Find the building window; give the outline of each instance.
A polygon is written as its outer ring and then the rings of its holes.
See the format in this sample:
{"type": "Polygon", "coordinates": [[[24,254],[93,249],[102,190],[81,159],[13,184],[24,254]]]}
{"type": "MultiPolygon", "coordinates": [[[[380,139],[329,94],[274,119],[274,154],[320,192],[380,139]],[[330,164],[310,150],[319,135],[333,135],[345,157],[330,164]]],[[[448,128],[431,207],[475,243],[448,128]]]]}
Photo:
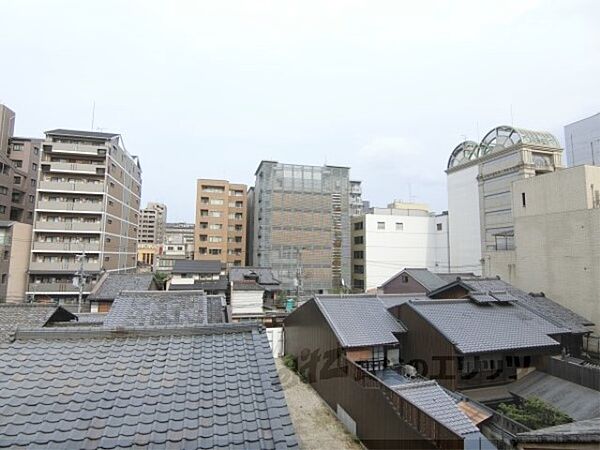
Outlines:
{"type": "Polygon", "coordinates": [[[7,195],[8,193],[8,188],[5,186],[0,186],[0,194],[7,195]]]}
{"type": "Polygon", "coordinates": [[[354,244],[363,244],[364,242],[364,237],[362,236],[355,236],[354,239],[354,244]]]}
{"type": "Polygon", "coordinates": [[[437,231],[442,231],[443,229],[443,224],[441,223],[437,223],[436,226],[437,231]]]}
{"type": "Polygon", "coordinates": [[[6,274],[2,274],[1,277],[1,283],[4,284],[5,284],[6,280],[6,274]]]}
{"type": "Polygon", "coordinates": [[[32,169],[33,171],[37,171],[38,165],[36,163],[32,163],[32,169]]]}
{"type": "Polygon", "coordinates": [[[221,250],[222,249],[209,249],[209,254],[212,255],[220,255],[222,253],[221,250]]]}
{"type": "Polygon", "coordinates": [[[14,176],[14,184],[20,184],[21,182],[21,177],[19,176],[14,176]]]}
{"type": "Polygon", "coordinates": [[[385,230],[385,222],[377,222],[377,229],[380,230],[385,230]]]}
{"type": "Polygon", "coordinates": [[[354,268],[354,273],[357,274],[363,274],[364,272],[364,266],[362,265],[356,265],[355,263],[354,268]]]}
{"type": "Polygon", "coordinates": [[[354,230],[361,230],[365,227],[364,226],[363,222],[357,222],[355,223],[354,224],[354,230]]]}
{"type": "Polygon", "coordinates": [[[29,195],[29,202],[32,203],[34,202],[35,198],[35,196],[33,195],[29,195]]]}
{"type": "Polygon", "coordinates": [[[354,259],[363,259],[364,257],[364,252],[362,251],[354,251],[353,254],[354,259]]]}
{"type": "Polygon", "coordinates": [[[0,213],[5,213],[6,211],[6,207],[4,205],[0,205],[0,213]]]}
{"type": "Polygon", "coordinates": [[[521,195],[522,203],[522,207],[526,207],[526,194],[523,192],[521,195]]]}
{"type": "Polygon", "coordinates": [[[397,231],[403,231],[404,229],[404,224],[400,222],[397,222],[395,225],[396,232],[397,231]]]}

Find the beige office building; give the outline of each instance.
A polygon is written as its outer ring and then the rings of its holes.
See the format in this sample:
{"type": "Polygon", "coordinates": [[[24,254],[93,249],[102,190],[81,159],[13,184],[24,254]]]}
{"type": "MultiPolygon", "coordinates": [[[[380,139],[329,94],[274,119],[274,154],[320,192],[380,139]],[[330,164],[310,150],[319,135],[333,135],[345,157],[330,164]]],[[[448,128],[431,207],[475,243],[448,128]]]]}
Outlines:
{"type": "Polygon", "coordinates": [[[20,303],[25,301],[25,295],[27,284],[29,261],[29,254],[31,246],[31,240],[32,226],[28,224],[12,221],[0,221],[0,303],[20,303]]]}
{"type": "Polygon", "coordinates": [[[595,323],[596,330],[600,330],[600,167],[584,165],[514,182],[512,186],[512,197],[515,239],[515,276],[512,284],[528,292],[543,292],[547,296],[595,323]]]}
{"type": "Polygon", "coordinates": [[[86,276],[86,281],[83,291],[86,296],[90,291],[93,283],[104,271],[117,272],[136,270],[138,227],[141,190],[141,170],[138,158],[129,154],[124,148],[119,134],[58,129],[47,132],[42,148],[42,157],[33,233],[28,294],[37,300],[48,299],[56,300],[64,304],[76,303],[78,288],[72,281],[81,266],[78,256],[83,255],[83,266],[86,276]]]}
{"type": "Polygon", "coordinates": [[[138,242],[141,244],[160,244],[164,243],[167,214],[167,209],[166,205],[159,203],[149,202],[146,207],[141,210],[140,215],[140,219],[138,233],[138,242]]]}
{"type": "Polygon", "coordinates": [[[41,139],[14,137],[15,113],[4,105],[0,104],[0,220],[13,221],[32,224],[34,211],[36,190],[40,157],[41,139]]]}
{"type": "Polygon", "coordinates": [[[244,266],[246,259],[246,218],[247,186],[242,184],[234,184],[224,180],[198,179],[197,184],[196,215],[195,230],[195,246],[194,259],[199,260],[219,260],[228,266],[244,266]]]}

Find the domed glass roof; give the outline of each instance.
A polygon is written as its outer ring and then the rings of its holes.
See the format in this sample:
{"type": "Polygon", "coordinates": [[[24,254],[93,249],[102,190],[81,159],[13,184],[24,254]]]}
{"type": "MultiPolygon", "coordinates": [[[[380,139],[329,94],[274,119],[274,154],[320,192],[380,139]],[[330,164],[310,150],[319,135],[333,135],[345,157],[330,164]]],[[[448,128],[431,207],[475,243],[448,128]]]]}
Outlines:
{"type": "Polygon", "coordinates": [[[511,147],[520,143],[553,149],[560,149],[561,147],[555,136],[548,132],[530,130],[508,126],[500,126],[493,129],[485,135],[480,144],[475,143],[474,141],[465,141],[460,144],[453,150],[448,163],[448,168],[455,167],[467,162],[484,156],[495,151],[511,147]]]}

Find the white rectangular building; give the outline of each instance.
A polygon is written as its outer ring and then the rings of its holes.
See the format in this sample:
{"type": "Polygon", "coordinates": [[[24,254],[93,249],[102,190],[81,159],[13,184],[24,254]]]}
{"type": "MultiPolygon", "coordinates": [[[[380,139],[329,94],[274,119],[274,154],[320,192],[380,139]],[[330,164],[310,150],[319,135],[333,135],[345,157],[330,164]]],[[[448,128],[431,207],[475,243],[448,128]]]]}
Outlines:
{"type": "Polygon", "coordinates": [[[586,164],[600,166],[600,113],[596,114],[565,126],[565,148],[567,156],[568,166],[571,167],[586,164]]]}
{"type": "Polygon", "coordinates": [[[407,267],[426,268],[434,272],[447,272],[449,255],[448,238],[448,215],[445,213],[437,215],[430,213],[426,205],[396,202],[385,208],[373,208],[367,213],[352,220],[352,288],[357,291],[367,291],[375,289],[395,274],[407,267]]]}

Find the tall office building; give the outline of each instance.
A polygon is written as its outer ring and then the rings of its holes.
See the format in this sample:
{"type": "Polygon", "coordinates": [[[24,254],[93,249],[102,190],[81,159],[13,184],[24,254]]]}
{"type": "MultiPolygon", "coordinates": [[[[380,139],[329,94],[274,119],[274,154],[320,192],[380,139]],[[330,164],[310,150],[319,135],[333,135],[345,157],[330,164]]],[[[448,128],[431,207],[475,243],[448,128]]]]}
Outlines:
{"type": "Polygon", "coordinates": [[[253,265],[271,268],[284,289],[293,290],[299,285],[303,293],[330,292],[350,283],[350,211],[349,206],[350,192],[349,168],[325,165],[321,167],[315,166],[284,164],[272,161],[262,161],[256,172],[253,205],[253,265]]]}
{"type": "Polygon", "coordinates": [[[141,189],[141,170],[138,158],[129,154],[124,148],[119,134],[56,129],[46,132],[46,138],[43,144],[40,177],[35,213],[28,294],[37,300],[48,299],[57,300],[64,304],[74,304],[77,300],[78,287],[72,282],[82,265],[86,275],[86,282],[83,288],[84,296],[90,292],[93,283],[103,271],[126,271],[135,269],[141,189]]]}
{"type": "Polygon", "coordinates": [[[565,149],[569,167],[587,164],[592,165],[600,166],[600,113],[596,114],[565,126],[565,149]]]}
{"type": "Polygon", "coordinates": [[[15,113],[0,103],[0,220],[6,220],[32,224],[34,208],[40,157],[41,139],[14,137],[15,113]]]}
{"type": "Polygon", "coordinates": [[[141,244],[162,244],[164,241],[167,216],[167,209],[166,205],[159,203],[149,202],[146,207],[141,210],[138,232],[138,242],[141,244]]]}
{"type": "Polygon", "coordinates": [[[557,139],[548,132],[529,130],[507,126],[499,126],[488,132],[479,144],[469,141],[459,144],[452,152],[447,166],[448,184],[450,272],[471,272],[493,276],[498,275],[510,283],[514,276],[515,259],[514,250],[514,227],[511,185],[515,181],[534,176],[549,173],[562,168],[562,149],[557,139]]]}
{"type": "Polygon", "coordinates": [[[247,186],[243,184],[235,184],[225,180],[199,179],[197,183],[196,215],[195,228],[195,244],[194,259],[199,260],[218,260],[229,266],[244,266],[246,261],[246,216],[247,186]]]}

